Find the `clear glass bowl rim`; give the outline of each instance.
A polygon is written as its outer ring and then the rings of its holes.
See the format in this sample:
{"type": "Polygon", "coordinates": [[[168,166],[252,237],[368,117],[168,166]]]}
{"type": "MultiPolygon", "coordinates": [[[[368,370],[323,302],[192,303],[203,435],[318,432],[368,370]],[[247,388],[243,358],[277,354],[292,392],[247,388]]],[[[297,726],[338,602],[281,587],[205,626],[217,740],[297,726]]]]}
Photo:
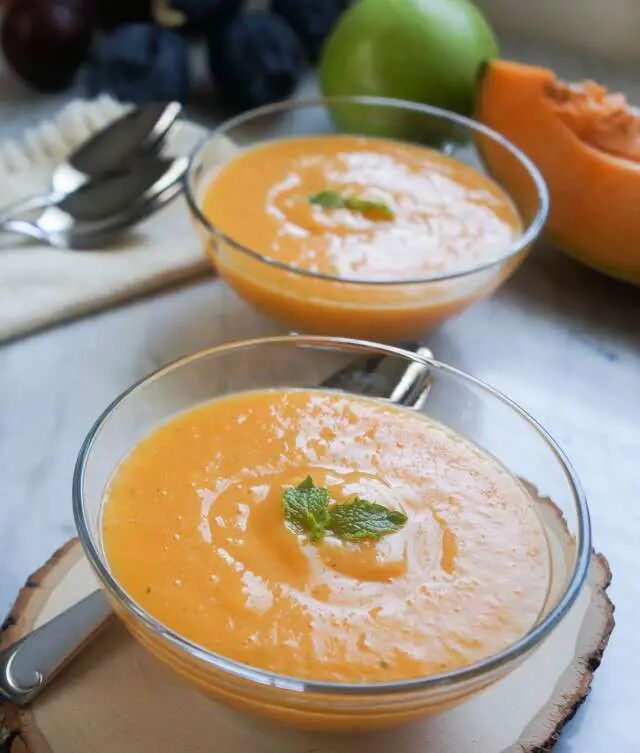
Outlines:
{"type": "Polygon", "coordinates": [[[524,654],[541,642],[560,621],[576,599],[587,574],[591,551],[591,533],[589,513],[585,495],[575,471],[563,451],[542,426],[520,406],[502,393],[478,379],[444,363],[394,346],[350,338],[307,335],[281,335],[230,342],[202,350],[174,361],[136,382],[118,396],[97,419],[82,444],[75,467],[72,488],[73,512],[79,538],[86,556],[105,587],[126,610],[153,632],[196,659],[239,678],[261,685],[267,685],[284,690],[331,695],[389,695],[447,687],[466,682],[490,673],[524,654]],[[123,402],[150,383],[191,362],[224,352],[277,344],[336,348],[356,352],[394,356],[447,373],[470,383],[505,404],[528,422],[548,445],[566,472],[576,504],[579,546],[573,571],[562,597],[546,617],[524,636],[503,651],[468,666],[447,672],[399,681],[372,683],[350,683],[310,680],[274,673],[236,661],[210,651],[166,627],[133,601],[112,575],[93,543],[85,515],[83,491],[85,468],[93,446],[102,427],[123,402]]]}
{"type": "Polygon", "coordinates": [[[504,263],[534,242],[540,234],[545,224],[549,210],[549,193],[541,173],[532,161],[517,147],[496,131],[473,119],[438,107],[394,98],[367,96],[340,96],[336,97],[290,100],[285,100],[246,111],[228,119],[202,137],[192,150],[183,179],[183,187],[187,203],[196,220],[205,230],[242,253],[269,266],[306,277],[335,282],[374,286],[426,284],[466,277],[504,263]],[[331,107],[352,104],[403,109],[427,115],[460,125],[489,138],[511,153],[520,163],[533,181],[537,190],[538,210],[522,235],[500,256],[467,269],[425,277],[394,280],[371,280],[347,277],[341,277],[305,270],[266,256],[239,243],[211,223],[201,210],[198,198],[191,190],[190,183],[200,151],[213,139],[225,134],[230,130],[253,119],[290,110],[314,107],[331,107]]]}

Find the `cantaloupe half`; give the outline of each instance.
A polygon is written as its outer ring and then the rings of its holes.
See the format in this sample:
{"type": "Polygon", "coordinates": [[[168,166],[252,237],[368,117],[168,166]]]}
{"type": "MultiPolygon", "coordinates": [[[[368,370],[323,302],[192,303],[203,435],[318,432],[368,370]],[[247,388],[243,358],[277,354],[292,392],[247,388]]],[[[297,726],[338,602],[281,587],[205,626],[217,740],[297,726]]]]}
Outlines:
{"type": "MultiPolygon", "coordinates": [[[[592,267],[618,278],[640,283],[640,112],[629,105],[622,94],[611,94],[603,87],[592,82],[568,84],[559,80],[551,70],[498,59],[488,64],[480,79],[475,114],[479,120],[505,136],[531,158],[541,171],[548,185],[551,201],[547,232],[553,242],[563,250],[592,267]]],[[[484,154],[490,169],[498,175],[508,170],[508,166],[500,164],[501,154],[490,149],[484,154]]]]}

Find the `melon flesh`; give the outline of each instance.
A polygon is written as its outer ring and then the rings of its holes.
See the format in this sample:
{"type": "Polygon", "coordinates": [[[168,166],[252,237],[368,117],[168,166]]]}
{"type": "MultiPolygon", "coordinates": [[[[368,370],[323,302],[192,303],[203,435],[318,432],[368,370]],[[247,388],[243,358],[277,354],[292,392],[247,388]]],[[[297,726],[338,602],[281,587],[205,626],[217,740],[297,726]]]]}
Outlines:
{"type": "Polygon", "coordinates": [[[554,108],[564,122],[582,141],[597,149],[633,161],[640,161],[640,111],[629,104],[624,94],[618,93],[609,93],[605,87],[591,80],[572,84],[555,79],[549,87],[548,93],[554,104],[554,108]]]}
{"type": "MultiPolygon", "coordinates": [[[[640,283],[640,114],[621,94],[609,93],[606,88],[593,82],[570,84],[560,81],[551,70],[497,59],[488,64],[479,82],[475,111],[477,119],[502,134],[525,153],[537,166],[545,179],[550,193],[550,209],[546,232],[555,245],[586,264],[617,278],[640,283]]],[[[483,152],[488,167],[498,180],[508,185],[514,171],[501,151],[486,147],[483,152]]]]}

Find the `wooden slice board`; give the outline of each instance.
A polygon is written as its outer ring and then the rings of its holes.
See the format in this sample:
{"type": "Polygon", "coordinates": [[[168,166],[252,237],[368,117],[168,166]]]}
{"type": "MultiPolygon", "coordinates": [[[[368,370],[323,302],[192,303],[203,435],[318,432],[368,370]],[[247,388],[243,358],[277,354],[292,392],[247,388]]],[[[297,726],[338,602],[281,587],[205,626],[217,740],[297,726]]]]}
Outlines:
{"type": "MultiPolygon", "coordinates": [[[[542,753],[551,749],[564,726],[588,694],[594,670],[599,664],[613,626],[613,606],[606,593],[611,574],[605,557],[593,554],[587,584],[567,616],[535,654],[510,675],[457,708],[415,724],[391,730],[355,736],[322,735],[288,729],[229,710],[189,688],[137,644],[114,618],[86,650],[61,674],[30,708],[20,710],[9,704],[0,705],[0,753],[352,753],[542,753]]],[[[0,633],[0,650],[43,623],[95,588],[95,581],[77,541],[70,541],[27,581],[0,633]]]]}

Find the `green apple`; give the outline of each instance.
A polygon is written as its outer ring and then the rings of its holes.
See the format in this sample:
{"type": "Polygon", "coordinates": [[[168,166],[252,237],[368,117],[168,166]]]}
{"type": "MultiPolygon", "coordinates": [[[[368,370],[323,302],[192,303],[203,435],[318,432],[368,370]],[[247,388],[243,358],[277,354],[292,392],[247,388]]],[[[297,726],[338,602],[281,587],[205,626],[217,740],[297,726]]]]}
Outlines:
{"type": "Polygon", "coordinates": [[[470,112],[477,75],[482,63],[497,56],[498,48],[493,32],[479,9],[470,0],[359,0],[341,18],[325,45],[320,64],[321,87],[326,96],[347,95],[375,95],[418,101],[466,114],[470,112]]]}

